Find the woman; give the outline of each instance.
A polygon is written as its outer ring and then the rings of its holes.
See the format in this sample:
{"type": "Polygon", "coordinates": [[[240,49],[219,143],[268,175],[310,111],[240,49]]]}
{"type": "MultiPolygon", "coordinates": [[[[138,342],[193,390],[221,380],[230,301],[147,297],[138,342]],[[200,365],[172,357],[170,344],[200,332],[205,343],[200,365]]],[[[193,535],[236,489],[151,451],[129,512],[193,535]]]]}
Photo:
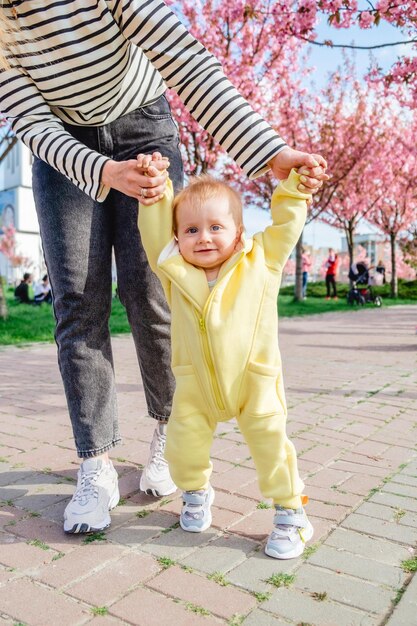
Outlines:
{"type": "Polygon", "coordinates": [[[60,3],[49,0],[34,3],[23,0],[10,0],[3,4],[2,19],[7,69],[0,75],[0,107],[16,134],[34,153],[33,190],[54,302],[58,354],[78,455],[83,459],[76,491],[66,510],[64,528],[67,533],[104,529],[110,522],[108,510],[118,502],[117,476],[107,454],[120,441],[108,320],[111,306],[111,252],[114,247],[120,299],[125,305],[137,351],[149,414],[157,420],[149,462],[141,477],[141,488],[156,495],[167,495],[175,490],[163,457],[166,424],[170,411],[174,380],[170,371],[169,316],[161,287],[149,268],[136,227],[138,201],[150,205],[164,190],[165,174],[148,178],[136,164],[136,154],[158,151],[170,160],[170,176],[177,190],[182,186],[182,167],[177,130],[164,94],[167,85],[176,91],[193,115],[221,144],[250,176],[258,176],[270,168],[279,179],[285,177],[293,166],[311,166],[305,185],[315,190],[325,178],[325,159],[292,150],[249,106],[223,74],[220,64],[185,28],[161,0],[98,0],[92,4],[77,0],[60,3]]]}

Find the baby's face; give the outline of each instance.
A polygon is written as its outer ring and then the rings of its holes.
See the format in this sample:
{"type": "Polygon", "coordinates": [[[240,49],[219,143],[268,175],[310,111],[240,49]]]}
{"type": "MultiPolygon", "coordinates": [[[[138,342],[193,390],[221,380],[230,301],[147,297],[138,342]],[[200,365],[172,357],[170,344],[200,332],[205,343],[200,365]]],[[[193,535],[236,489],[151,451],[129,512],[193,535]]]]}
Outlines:
{"type": "Polygon", "coordinates": [[[180,251],[185,260],[198,267],[208,270],[219,270],[222,264],[233,255],[240,240],[242,228],[237,226],[229,206],[229,198],[220,195],[204,201],[201,206],[196,208],[188,205],[179,206],[177,213],[177,235],[180,251]]]}

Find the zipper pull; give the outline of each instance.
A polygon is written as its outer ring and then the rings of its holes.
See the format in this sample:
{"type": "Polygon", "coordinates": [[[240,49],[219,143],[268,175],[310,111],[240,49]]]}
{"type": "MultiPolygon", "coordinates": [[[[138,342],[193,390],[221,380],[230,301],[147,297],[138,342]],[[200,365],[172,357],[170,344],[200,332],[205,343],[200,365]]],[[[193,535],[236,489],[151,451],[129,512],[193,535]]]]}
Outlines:
{"type": "Polygon", "coordinates": [[[203,332],[205,331],[205,325],[204,320],[205,319],[201,318],[199,320],[200,331],[203,332]]]}

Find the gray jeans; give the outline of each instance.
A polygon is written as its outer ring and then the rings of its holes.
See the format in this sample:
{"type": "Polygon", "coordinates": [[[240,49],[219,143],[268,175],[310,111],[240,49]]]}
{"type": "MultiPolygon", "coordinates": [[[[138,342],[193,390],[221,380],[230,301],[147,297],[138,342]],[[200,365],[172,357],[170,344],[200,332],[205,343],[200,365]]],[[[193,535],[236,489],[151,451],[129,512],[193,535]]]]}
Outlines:
{"type": "MultiPolygon", "coordinates": [[[[126,309],[136,348],[149,415],[165,421],[170,413],[174,382],[170,366],[170,316],[160,283],[149,268],[137,227],[137,201],[112,189],[104,203],[97,203],[73,185],[67,178],[39,159],[35,159],[33,166],[33,188],[45,257],[53,295],[59,365],[63,381],[78,455],[85,458],[98,455],[115,446],[120,440],[117,411],[113,362],[109,329],[112,294],[112,248],[115,254],[119,298],[126,309]]],[[[157,150],[170,159],[170,176],[177,191],[183,184],[183,171],[177,132],[166,97],[162,96],[157,102],[101,127],[86,127],[66,125],[66,129],[81,142],[117,161],[135,158],[138,153],[150,153],[157,150]]]]}

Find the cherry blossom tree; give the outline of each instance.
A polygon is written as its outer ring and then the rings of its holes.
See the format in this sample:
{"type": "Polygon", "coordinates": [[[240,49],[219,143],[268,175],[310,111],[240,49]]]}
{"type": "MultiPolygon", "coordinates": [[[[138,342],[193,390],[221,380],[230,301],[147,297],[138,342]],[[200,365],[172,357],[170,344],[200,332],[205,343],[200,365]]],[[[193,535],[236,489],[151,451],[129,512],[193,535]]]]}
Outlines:
{"type": "Polygon", "coordinates": [[[398,294],[397,267],[397,247],[400,237],[407,232],[416,228],[417,220],[417,189],[416,185],[417,169],[417,156],[415,150],[415,144],[417,136],[417,114],[413,121],[405,120],[401,117],[393,118],[390,133],[380,137],[381,144],[380,149],[389,154],[389,159],[385,161],[383,176],[374,168],[374,184],[379,187],[379,196],[377,201],[372,207],[368,217],[389,239],[391,251],[391,297],[397,298],[398,294]]]}

